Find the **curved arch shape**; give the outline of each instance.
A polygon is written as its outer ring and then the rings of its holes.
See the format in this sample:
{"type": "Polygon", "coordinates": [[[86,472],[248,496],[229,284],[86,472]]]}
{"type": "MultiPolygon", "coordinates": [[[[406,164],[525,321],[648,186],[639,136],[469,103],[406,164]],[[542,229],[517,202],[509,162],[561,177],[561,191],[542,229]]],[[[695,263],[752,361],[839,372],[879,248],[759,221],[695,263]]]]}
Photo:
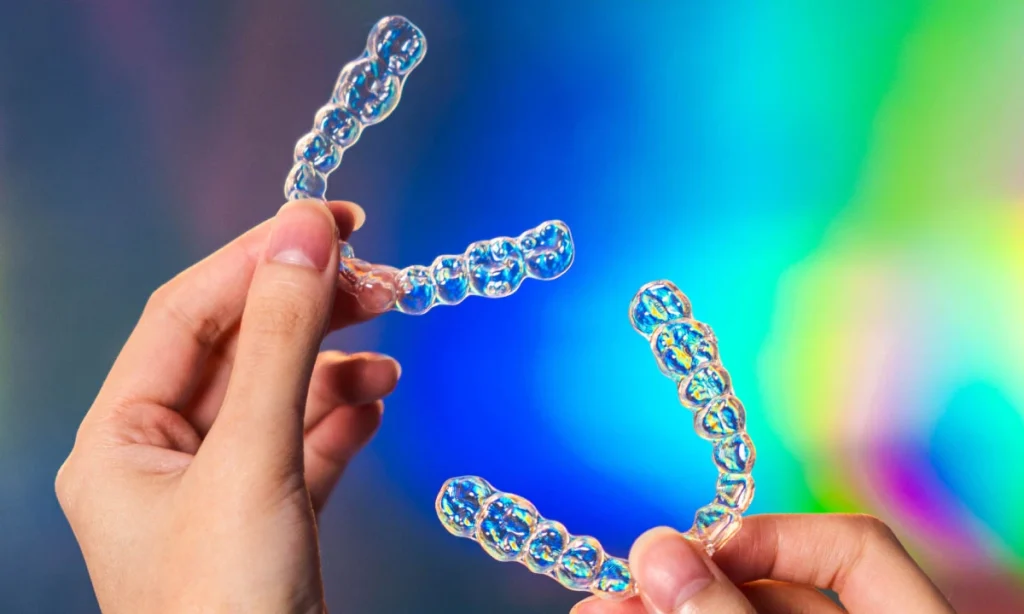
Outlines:
{"type": "MultiPolygon", "coordinates": [[[[696,511],[693,524],[684,536],[702,545],[709,555],[719,549],[740,529],[743,514],[753,500],[755,485],[751,474],[757,453],[745,428],[745,409],[733,392],[730,376],[719,360],[717,339],[709,326],[693,319],[690,301],[672,282],[663,280],[646,284],[637,292],[630,305],[629,316],[632,327],[646,339],[662,373],[676,382],[680,403],[692,412],[695,433],[712,443],[712,458],[719,472],[714,500],[696,511]]],[[[548,575],[570,590],[587,591],[608,599],[624,599],[636,594],[636,583],[626,560],[606,554],[600,543],[591,536],[572,536],[561,523],[541,516],[531,502],[518,495],[499,491],[478,476],[463,476],[446,480],[434,504],[440,521],[451,534],[477,541],[489,555],[500,561],[515,561],[526,565],[532,572],[548,575]]]]}

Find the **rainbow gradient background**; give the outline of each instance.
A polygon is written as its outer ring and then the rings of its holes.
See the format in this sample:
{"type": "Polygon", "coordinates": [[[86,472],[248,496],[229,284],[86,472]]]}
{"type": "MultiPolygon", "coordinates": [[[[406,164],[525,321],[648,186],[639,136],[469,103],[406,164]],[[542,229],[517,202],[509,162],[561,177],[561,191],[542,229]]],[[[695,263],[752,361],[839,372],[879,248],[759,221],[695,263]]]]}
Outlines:
{"type": "Polygon", "coordinates": [[[360,52],[370,26],[382,15],[403,13],[426,32],[430,49],[391,118],[367,131],[333,176],[329,195],[362,203],[369,219],[353,240],[361,257],[398,265],[425,263],[480,239],[518,233],[546,219],[563,219],[573,229],[579,255],[570,273],[554,283],[529,283],[507,300],[474,299],[418,317],[393,314],[328,338],[330,348],[386,351],[403,362],[404,374],[377,439],[354,464],[322,518],[325,574],[333,610],[359,613],[566,612],[579,597],[519,566],[495,563],[473,543],[449,536],[434,517],[433,498],[446,477],[472,473],[533,500],[541,512],[623,554],[641,531],[661,523],[687,527],[714,487],[710,453],[625,315],[633,292],[648,280],[670,278],[691,297],[696,317],[714,326],[758,449],[756,512],[863,511],[886,519],[963,614],[1024,612],[1024,1],[872,0],[822,2],[396,1],[261,0],[222,2],[0,0],[0,612],[97,611],[83,562],[53,495],[52,480],[100,383],[150,292],[174,274],[277,210],[294,140],[307,130],[341,66],[360,52]]]}

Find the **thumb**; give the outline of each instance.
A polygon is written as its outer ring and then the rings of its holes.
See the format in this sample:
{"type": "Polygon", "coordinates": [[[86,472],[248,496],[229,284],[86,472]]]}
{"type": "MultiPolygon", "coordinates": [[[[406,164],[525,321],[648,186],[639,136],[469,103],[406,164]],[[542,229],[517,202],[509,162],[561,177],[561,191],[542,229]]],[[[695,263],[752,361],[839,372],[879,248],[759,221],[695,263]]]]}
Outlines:
{"type": "Polygon", "coordinates": [[[313,366],[327,328],[337,280],[338,254],[338,235],[332,214],[320,201],[305,200],[286,203],[278,213],[252,280],[241,320],[235,360],[223,405],[197,456],[197,461],[205,454],[229,460],[228,466],[246,469],[235,476],[252,475],[258,480],[267,475],[301,476],[303,452],[303,413],[313,366]]]}
{"type": "Polygon", "coordinates": [[[654,614],[675,614],[683,612],[690,614],[756,614],[755,609],[736,586],[724,575],[704,553],[700,545],[689,540],[673,529],[662,527],[645,532],[635,543],[630,554],[630,567],[634,571],[641,598],[648,611],[654,614]]]}

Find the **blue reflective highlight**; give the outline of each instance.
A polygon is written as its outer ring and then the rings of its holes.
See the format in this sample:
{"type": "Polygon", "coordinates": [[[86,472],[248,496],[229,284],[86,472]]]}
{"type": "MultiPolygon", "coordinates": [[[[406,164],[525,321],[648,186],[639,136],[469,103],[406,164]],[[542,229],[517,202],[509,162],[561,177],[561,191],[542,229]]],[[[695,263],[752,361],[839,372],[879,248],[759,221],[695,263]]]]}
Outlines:
{"type": "Polygon", "coordinates": [[[688,298],[671,282],[663,281],[658,281],[646,285],[638,291],[630,306],[630,320],[632,324],[643,336],[650,336],[658,326],[676,320],[689,318],[691,313],[691,306],[688,298]]]}
{"type": "Polygon", "coordinates": [[[695,417],[695,428],[698,434],[707,439],[713,439],[733,434],[745,428],[745,409],[741,402],[734,395],[727,395],[716,399],[698,413],[695,417]]]}
{"type": "Polygon", "coordinates": [[[556,577],[564,586],[577,590],[586,590],[590,585],[603,561],[603,551],[599,543],[592,537],[583,536],[574,538],[569,544],[557,563],[555,570],[556,577]]]}
{"type": "Polygon", "coordinates": [[[689,380],[680,381],[679,394],[680,402],[685,406],[691,409],[698,409],[709,403],[712,399],[721,395],[729,389],[730,381],[728,374],[719,363],[710,363],[696,370],[689,380]]]}
{"type": "Polygon", "coordinates": [[[714,461],[722,470],[727,472],[744,473],[749,472],[753,466],[753,447],[748,436],[744,433],[738,433],[715,442],[713,452],[714,461]]]}
{"type": "Polygon", "coordinates": [[[633,588],[633,578],[627,563],[621,559],[609,557],[604,562],[598,572],[592,588],[598,592],[614,594],[629,593],[633,588]]]}
{"type": "Polygon", "coordinates": [[[341,103],[366,125],[373,125],[386,119],[396,107],[400,99],[401,91],[401,81],[396,75],[388,71],[380,61],[371,57],[363,57],[349,63],[343,68],[335,87],[332,102],[341,103]]]}
{"type": "Polygon", "coordinates": [[[381,59],[388,70],[399,76],[403,76],[412,70],[422,61],[427,49],[426,39],[422,31],[404,17],[398,16],[390,16],[382,19],[374,26],[368,38],[367,48],[372,54],[381,59]]]}
{"type": "Polygon", "coordinates": [[[655,329],[651,339],[651,347],[661,371],[670,377],[679,379],[690,374],[694,368],[717,358],[717,351],[713,337],[706,326],[693,320],[680,320],[664,324],[655,329]]]}
{"type": "Polygon", "coordinates": [[[326,191],[326,179],[308,162],[303,161],[294,165],[287,178],[284,191],[286,199],[290,201],[310,198],[315,199],[323,199],[326,191]]]}
{"type": "Polygon", "coordinates": [[[329,104],[319,110],[316,115],[314,121],[315,130],[326,136],[339,148],[346,148],[352,146],[361,137],[362,125],[354,114],[341,105],[329,104]]]}
{"type": "Polygon", "coordinates": [[[524,257],[529,277],[545,280],[552,280],[564,274],[573,263],[575,252],[575,246],[568,226],[559,221],[550,221],[522,234],[518,240],[524,257]]]}
{"type": "Polygon", "coordinates": [[[499,560],[506,561],[517,559],[537,523],[537,512],[528,501],[515,495],[501,494],[485,502],[485,509],[481,517],[477,533],[477,540],[491,556],[499,560]]]}
{"type": "Polygon", "coordinates": [[[335,170],[340,163],[343,151],[339,149],[328,139],[317,132],[311,132],[300,139],[296,146],[294,154],[296,162],[306,161],[313,165],[316,170],[325,175],[335,170]]]}
{"type": "Polygon", "coordinates": [[[516,241],[506,236],[495,239],[473,243],[467,250],[466,259],[469,269],[470,286],[473,293],[486,297],[497,298],[508,296],[519,288],[526,275],[525,263],[522,251],[516,241]]]}
{"type": "Polygon", "coordinates": [[[554,565],[566,546],[567,536],[565,528],[559,523],[552,521],[545,521],[538,525],[528,545],[527,554],[524,561],[530,569],[536,573],[544,573],[551,569],[554,565]]]}
{"type": "Polygon", "coordinates": [[[753,479],[749,474],[723,473],[718,476],[716,487],[717,494],[716,501],[726,507],[734,509],[740,512],[745,511],[753,498],[755,488],[753,479]]]}
{"type": "Polygon", "coordinates": [[[428,268],[423,266],[411,266],[399,272],[396,279],[398,287],[396,298],[396,306],[398,310],[406,314],[419,315],[429,310],[434,303],[437,292],[437,288],[428,268]]]}
{"type": "Polygon", "coordinates": [[[437,290],[437,300],[441,303],[449,305],[459,304],[469,293],[469,277],[467,264],[463,256],[453,256],[447,255],[437,257],[430,268],[437,290]]]}
{"type": "Polygon", "coordinates": [[[449,479],[442,488],[436,503],[438,515],[446,529],[453,534],[463,537],[468,537],[472,535],[476,527],[476,518],[482,506],[483,501],[495,491],[485,480],[476,477],[469,476],[449,479]]]}

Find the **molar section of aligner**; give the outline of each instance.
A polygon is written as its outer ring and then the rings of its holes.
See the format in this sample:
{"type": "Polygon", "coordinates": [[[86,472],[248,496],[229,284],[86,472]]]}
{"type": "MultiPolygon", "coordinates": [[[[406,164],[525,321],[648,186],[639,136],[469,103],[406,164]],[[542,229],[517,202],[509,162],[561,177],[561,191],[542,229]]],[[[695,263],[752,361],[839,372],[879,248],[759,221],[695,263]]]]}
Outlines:
{"type": "Polygon", "coordinates": [[[315,130],[300,138],[295,147],[293,156],[296,163],[305,161],[314,167],[317,171],[325,176],[335,170],[341,162],[342,152],[329,138],[315,130]]]}
{"type": "Polygon", "coordinates": [[[526,267],[522,251],[517,241],[508,237],[501,237],[474,243],[467,248],[465,258],[469,271],[470,291],[474,294],[491,298],[500,298],[508,296],[517,290],[526,276],[526,267]]]}
{"type": "Polygon", "coordinates": [[[354,113],[342,105],[338,104],[328,104],[318,110],[314,120],[314,129],[324,135],[341,151],[355,144],[358,140],[362,133],[362,125],[354,113]]]}
{"type": "Polygon", "coordinates": [[[531,502],[520,496],[496,490],[482,478],[469,475],[450,479],[443,485],[434,505],[440,521],[451,534],[476,540],[491,557],[504,562],[513,561],[521,563],[535,573],[549,576],[571,590],[591,592],[604,599],[621,600],[636,594],[636,585],[627,562],[623,559],[607,555],[598,541],[590,536],[572,536],[561,523],[542,517],[531,502]]]}
{"type": "Polygon", "coordinates": [[[636,584],[626,560],[616,557],[606,556],[590,588],[591,592],[603,598],[611,600],[622,600],[634,595],[636,590],[636,584]]]}
{"type": "Polygon", "coordinates": [[[521,560],[533,573],[546,574],[551,572],[565,549],[570,537],[564,526],[559,522],[551,520],[543,520],[537,524],[526,546],[526,554],[521,560]]]}
{"type": "Polygon", "coordinates": [[[697,367],[718,359],[717,344],[709,326],[691,319],[677,319],[657,326],[650,337],[651,349],[663,374],[677,380],[688,377],[697,367]]]}
{"type": "Polygon", "coordinates": [[[427,42],[424,33],[406,18],[401,16],[391,16],[380,19],[372,29],[367,39],[367,49],[370,54],[380,60],[388,70],[398,76],[403,77],[413,70],[423,59],[427,50],[427,42]]]}
{"type": "Polygon", "coordinates": [[[284,191],[287,200],[311,198],[324,200],[328,175],[338,167],[345,149],[351,146],[358,140],[364,126],[376,124],[387,118],[399,102],[405,77],[423,60],[427,48],[426,39],[421,30],[404,17],[390,16],[379,20],[371,30],[367,40],[367,46],[361,56],[345,65],[335,84],[330,103],[319,110],[315,116],[313,130],[298,141],[294,153],[295,164],[288,175],[284,191]]]}
{"type": "Polygon", "coordinates": [[[740,400],[731,394],[718,397],[694,415],[694,428],[698,435],[704,439],[715,440],[732,435],[745,429],[745,409],[740,400]]]}
{"type": "Polygon", "coordinates": [[[443,485],[435,502],[435,510],[443,526],[452,534],[461,537],[475,539],[480,514],[485,500],[495,493],[494,488],[484,479],[474,476],[463,476],[450,479],[443,485]]]}
{"type": "Polygon", "coordinates": [[[497,492],[484,501],[477,526],[476,539],[487,553],[497,560],[505,562],[518,560],[525,552],[525,547],[539,520],[537,510],[529,501],[519,495],[497,492]]]}
{"type": "Polygon", "coordinates": [[[470,290],[469,271],[469,266],[464,256],[460,255],[442,255],[435,259],[430,269],[431,275],[437,288],[437,301],[442,304],[449,305],[455,305],[461,303],[468,295],[470,290]]]}
{"type": "Polygon", "coordinates": [[[332,102],[342,105],[354,114],[364,126],[376,124],[387,118],[396,107],[401,97],[402,81],[398,76],[388,70],[386,64],[378,58],[366,54],[346,64],[343,68],[336,83],[332,97],[332,102]]]}
{"type": "Polygon", "coordinates": [[[553,575],[563,586],[572,590],[582,591],[589,590],[604,562],[605,556],[602,546],[595,538],[588,536],[577,536],[572,538],[559,558],[555,566],[553,575]]]}
{"type": "Polygon", "coordinates": [[[712,400],[731,392],[731,379],[728,373],[721,363],[716,360],[704,364],[693,371],[689,377],[679,380],[678,389],[678,396],[682,405],[692,411],[699,411],[709,404],[712,400]]]}
{"type": "Polygon", "coordinates": [[[437,298],[438,288],[432,276],[429,268],[417,265],[408,267],[398,272],[396,279],[396,308],[403,313],[413,315],[419,315],[425,313],[434,305],[437,298]]]}
{"type": "Polygon", "coordinates": [[[565,223],[556,220],[545,222],[519,236],[518,241],[523,254],[528,276],[539,280],[553,280],[564,274],[574,262],[575,247],[570,230],[565,223]]]}
{"type": "Polygon", "coordinates": [[[677,320],[690,318],[692,311],[689,299],[672,282],[664,280],[647,283],[638,291],[631,302],[629,310],[630,321],[635,330],[646,338],[650,337],[658,326],[677,320]]]}

